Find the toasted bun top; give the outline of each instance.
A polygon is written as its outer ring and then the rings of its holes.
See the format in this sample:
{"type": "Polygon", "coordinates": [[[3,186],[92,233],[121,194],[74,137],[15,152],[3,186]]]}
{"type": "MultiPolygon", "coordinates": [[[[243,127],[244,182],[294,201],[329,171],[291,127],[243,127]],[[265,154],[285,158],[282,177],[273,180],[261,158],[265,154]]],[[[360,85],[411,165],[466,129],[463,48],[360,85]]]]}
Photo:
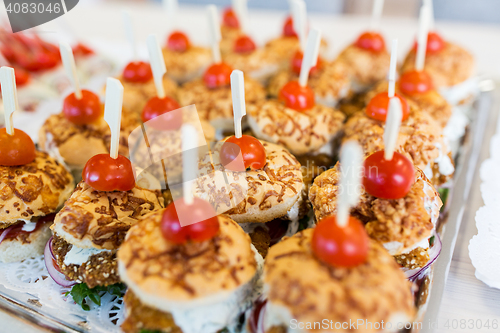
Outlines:
{"type": "MultiPolygon", "coordinates": [[[[94,155],[102,153],[109,153],[111,134],[108,124],[101,117],[97,122],[86,125],[76,125],[67,119],[62,112],[58,114],[51,115],[40,129],[39,142],[41,149],[60,156],[67,165],[83,167],[88,160],[94,155]]],[[[128,112],[124,112],[122,117],[119,146],[119,152],[121,155],[128,156],[128,137],[133,130],[140,125],[138,118],[128,112]]]]}
{"type": "MultiPolygon", "coordinates": [[[[434,119],[426,113],[413,109],[408,119],[401,123],[396,148],[398,152],[406,153],[417,167],[423,170],[439,156],[439,150],[438,145],[445,151],[447,146],[444,142],[443,137],[440,133],[441,129],[434,119]]],[[[344,127],[344,132],[343,141],[355,140],[359,142],[366,156],[368,156],[380,150],[384,149],[383,137],[384,133],[385,123],[368,117],[364,110],[354,114],[349,118],[344,127]]]]}
{"type": "Polygon", "coordinates": [[[162,305],[172,302],[191,301],[223,292],[230,292],[250,281],[256,272],[257,266],[255,254],[252,250],[250,237],[243,231],[239,225],[225,215],[218,216],[220,228],[219,234],[210,240],[202,242],[189,242],[185,244],[177,245],[166,240],[163,236],[161,230],[161,222],[164,208],[145,216],[140,222],[131,228],[117,254],[120,275],[123,280],[141,300],[156,308],[168,310],[168,306],[162,305]]]}
{"type": "Polygon", "coordinates": [[[285,307],[298,322],[320,322],[326,318],[330,321],[342,323],[362,319],[366,322],[379,323],[389,321],[394,314],[401,313],[408,319],[412,319],[415,313],[413,295],[411,291],[411,286],[395,261],[382,246],[373,241],[369,241],[369,250],[366,262],[353,268],[334,267],[321,262],[315,256],[311,248],[311,241],[314,229],[307,229],[285,239],[271,247],[265,261],[264,272],[264,281],[268,290],[268,301],[275,305],[285,307]]]}
{"type": "Polygon", "coordinates": [[[212,63],[212,57],[210,49],[196,46],[191,46],[184,52],[173,51],[168,48],[164,48],[162,51],[166,67],[168,70],[168,75],[172,77],[179,78],[185,77],[191,74],[196,74],[212,63]]]}
{"type": "Polygon", "coordinates": [[[146,214],[163,207],[163,198],[159,190],[150,190],[136,186],[128,192],[117,191],[111,192],[96,191],[82,180],[77,186],[74,192],[54,219],[52,230],[69,243],[81,248],[92,248],[113,250],[118,248],[130,227],[146,214]]]}
{"type": "MultiPolygon", "coordinates": [[[[187,83],[179,90],[178,96],[180,105],[191,105],[195,103],[200,119],[212,122],[217,119],[233,119],[232,104],[232,98],[230,86],[211,89],[207,87],[202,79],[198,79],[187,83]]],[[[252,104],[260,100],[264,100],[266,96],[265,90],[261,84],[250,78],[245,78],[245,100],[247,106],[252,104]]]]}
{"type": "Polygon", "coordinates": [[[15,223],[19,220],[29,220],[33,217],[46,215],[52,213],[66,201],[74,187],[74,181],[72,176],[66,168],[57,161],[44,152],[37,151],[36,156],[34,161],[28,164],[19,166],[0,166],[0,228],[5,228],[15,223]]]}
{"type": "MultiPolygon", "coordinates": [[[[445,47],[440,52],[434,53],[430,53],[426,54],[424,70],[432,77],[434,85],[437,87],[449,87],[461,83],[469,78],[474,74],[475,66],[474,57],[467,51],[461,47],[455,44],[445,42],[445,47]]],[[[401,72],[405,72],[414,69],[415,61],[415,55],[416,51],[412,48],[407,55],[401,68],[401,72]]]]}
{"type": "MultiPolygon", "coordinates": [[[[344,62],[338,61],[328,62],[324,61],[318,71],[310,75],[307,84],[314,92],[316,97],[323,98],[331,97],[340,98],[346,93],[350,86],[350,71],[344,62]]],[[[278,97],[281,89],[285,84],[293,80],[298,80],[299,76],[289,69],[284,69],[270,79],[267,89],[269,96],[278,97]]]]}
{"type": "Polygon", "coordinates": [[[390,55],[387,50],[377,53],[371,52],[360,48],[354,45],[350,45],[340,53],[338,57],[338,61],[344,62],[349,69],[354,80],[361,85],[372,85],[381,80],[385,80],[387,74],[389,70],[390,60],[390,55]]]}
{"type": "Polygon", "coordinates": [[[285,215],[299,198],[304,185],[301,170],[301,165],[289,151],[282,147],[265,141],[260,141],[263,145],[266,152],[266,164],[262,169],[246,171],[244,174],[224,169],[219,159],[220,143],[212,150],[211,154],[205,154],[199,164],[199,176],[195,181],[194,195],[210,202],[218,213],[226,213],[237,222],[267,222],[285,215]],[[225,172],[229,185],[227,185],[223,173],[225,172]],[[235,202],[235,206],[230,203],[235,202]]]}
{"type": "Polygon", "coordinates": [[[269,52],[264,48],[257,48],[255,51],[247,53],[241,53],[231,52],[227,53],[224,57],[224,61],[228,64],[233,68],[241,70],[246,74],[251,74],[248,72],[257,71],[263,69],[270,66],[274,66],[274,72],[278,69],[282,60],[275,53],[269,52]]]}
{"type": "MultiPolygon", "coordinates": [[[[430,237],[434,226],[433,221],[437,220],[442,203],[437,192],[421,170],[415,167],[415,182],[408,193],[404,198],[391,200],[377,198],[368,194],[361,187],[360,202],[350,212],[364,223],[369,236],[373,239],[383,243],[395,241],[403,244],[402,249],[410,247],[422,240],[430,237]],[[427,203],[432,203],[436,199],[438,203],[438,209],[429,213],[426,209],[427,203]]],[[[340,174],[339,169],[339,162],[335,167],[324,172],[316,178],[309,192],[309,198],[312,204],[317,220],[336,213],[340,174]]]]}
{"type": "MultiPolygon", "coordinates": [[[[452,114],[452,110],[451,106],[435,89],[422,94],[418,94],[411,96],[405,95],[400,91],[398,82],[396,84],[396,92],[405,98],[409,105],[410,109],[415,110],[419,110],[431,116],[438,124],[440,126],[444,128],[448,122],[452,114]]],[[[370,91],[366,95],[366,104],[370,101],[372,97],[381,92],[388,90],[388,82],[384,80],[385,81],[379,83],[370,91]]]]}
{"type": "Polygon", "coordinates": [[[285,146],[292,153],[298,155],[314,152],[318,150],[333,139],[339,132],[342,126],[345,117],[343,113],[332,108],[318,104],[308,111],[301,112],[288,108],[282,103],[277,100],[268,100],[247,107],[248,120],[249,124],[256,136],[262,139],[285,146]]]}

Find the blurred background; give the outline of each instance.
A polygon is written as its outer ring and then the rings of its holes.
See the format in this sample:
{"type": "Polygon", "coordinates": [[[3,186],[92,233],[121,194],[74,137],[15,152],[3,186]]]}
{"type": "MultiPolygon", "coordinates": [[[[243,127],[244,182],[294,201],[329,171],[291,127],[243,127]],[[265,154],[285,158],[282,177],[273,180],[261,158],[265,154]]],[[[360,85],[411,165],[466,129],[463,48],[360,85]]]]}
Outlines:
{"type": "MultiPolygon", "coordinates": [[[[471,21],[487,23],[500,23],[500,0],[434,0],[434,11],[436,19],[467,21],[471,21]]],[[[306,0],[308,11],[312,12],[316,12],[340,14],[356,14],[367,15],[371,12],[372,0],[306,0]]],[[[419,7],[422,0],[385,0],[384,15],[391,16],[396,16],[417,17],[419,7]]],[[[248,8],[278,10],[288,10],[288,0],[248,0],[248,8]]],[[[215,4],[219,6],[229,5],[230,0],[178,0],[182,4],[189,4],[200,5],[215,4]]],[[[127,2],[158,2],[161,0],[81,0],[81,2],[118,2],[122,3],[127,2]]]]}

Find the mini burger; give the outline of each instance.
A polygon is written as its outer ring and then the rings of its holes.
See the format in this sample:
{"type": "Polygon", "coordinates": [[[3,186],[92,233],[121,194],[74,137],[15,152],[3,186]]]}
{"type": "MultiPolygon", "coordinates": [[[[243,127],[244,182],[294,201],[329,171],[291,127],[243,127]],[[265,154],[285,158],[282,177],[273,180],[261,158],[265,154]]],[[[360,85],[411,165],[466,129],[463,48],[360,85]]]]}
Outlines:
{"type": "MultiPolygon", "coordinates": [[[[23,146],[23,153],[27,153],[31,141],[33,156],[31,161],[18,165],[6,165],[5,156],[0,156],[0,181],[1,185],[0,194],[1,205],[0,214],[0,261],[5,263],[19,261],[43,254],[44,245],[51,236],[50,227],[54,219],[54,215],[70,195],[74,187],[73,178],[64,166],[44,152],[36,151],[31,140],[23,146]]],[[[21,136],[28,141],[29,137],[22,130],[15,129],[16,136],[21,136]]],[[[0,142],[5,141],[5,127],[0,135],[0,142]]],[[[0,155],[6,153],[2,151],[0,155]]]]}
{"type": "MultiPolygon", "coordinates": [[[[402,267],[409,278],[420,270],[426,269],[438,256],[441,248],[439,237],[436,232],[440,209],[442,205],[441,199],[431,183],[420,169],[412,166],[411,161],[401,154],[395,152],[392,160],[400,162],[399,167],[396,171],[405,184],[403,189],[393,186],[383,184],[384,171],[372,161],[380,161],[380,156],[383,151],[378,151],[368,157],[365,161],[363,185],[361,189],[360,202],[351,209],[351,214],[356,217],[363,223],[370,238],[380,243],[396,260],[402,267]],[[381,185],[374,185],[378,178],[381,185]]],[[[337,200],[339,185],[339,163],[333,168],[326,171],[317,177],[309,192],[309,198],[318,221],[337,212],[337,200]]]]}
{"type": "Polygon", "coordinates": [[[174,31],[168,37],[166,46],[163,49],[163,56],[166,66],[169,69],[166,75],[179,84],[181,84],[201,77],[205,70],[212,62],[210,49],[193,45],[192,45],[187,35],[180,31],[174,31]]]}
{"type": "MultiPolygon", "coordinates": [[[[446,141],[440,133],[442,129],[430,115],[419,110],[415,106],[410,107],[404,98],[399,96],[404,110],[396,150],[407,154],[415,166],[423,171],[427,177],[436,187],[443,184],[452,177],[455,169],[451,154],[446,141]]],[[[348,119],[343,128],[344,135],[342,139],[345,142],[352,140],[356,141],[361,145],[366,157],[377,151],[384,149],[384,131],[387,112],[388,99],[387,92],[382,92],[374,96],[363,111],[357,112],[348,119]]]]}
{"type": "Polygon", "coordinates": [[[244,134],[241,139],[237,139],[233,136],[217,144],[211,153],[207,153],[199,160],[199,176],[194,183],[194,195],[209,202],[216,209],[217,213],[225,213],[240,225],[249,234],[255,246],[264,257],[270,244],[277,242],[284,236],[296,233],[299,227],[299,219],[306,214],[308,207],[303,197],[304,186],[300,164],[297,160],[287,149],[275,144],[259,140],[244,134]],[[234,147],[234,144],[254,152],[249,155],[242,155],[245,165],[243,170],[235,170],[227,162],[234,160],[233,152],[225,147],[234,147]]]}
{"type": "Polygon", "coordinates": [[[200,199],[194,198],[193,206],[188,208],[179,202],[145,216],[140,222],[131,228],[118,252],[118,267],[121,279],[129,286],[124,298],[126,311],[125,320],[121,326],[122,330],[127,333],[137,333],[145,331],[187,333],[210,333],[239,330],[243,324],[241,317],[257,297],[263,260],[252,245],[250,238],[235,221],[226,215],[214,215],[210,218],[190,225],[180,226],[178,212],[196,215],[203,209],[213,210],[209,204],[200,199]]]}
{"type": "MultiPolygon", "coordinates": [[[[56,216],[52,228],[54,235],[50,242],[51,253],[55,259],[56,269],[63,273],[66,279],[75,283],[85,283],[90,289],[99,286],[107,286],[120,282],[116,259],[116,252],[123,241],[128,230],[144,215],[163,207],[163,199],[159,189],[160,185],[156,179],[149,177],[141,180],[130,189],[125,191],[115,190],[105,191],[97,190],[84,181],[80,182],[69,199],[61,210],[56,216]]],[[[59,284],[58,275],[52,276],[59,284]]]]}
{"type": "MultiPolygon", "coordinates": [[[[320,224],[314,229],[306,229],[271,247],[264,265],[264,294],[253,310],[248,322],[249,332],[255,333],[330,332],[352,332],[345,323],[384,323],[386,328],[383,332],[398,332],[397,324],[404,324],[412,321],[415,314],[414,302],[410,284],[386,250],[374,240],[366,240],[364,257],[361,262],[354,262],[348,259],[340,264],[327,262],[321,257],[322,250],[317,244],[320,224]]],[[[354,331],[364,333],[375,332],[370,326],[360,325],[354,331]]],[[[326,228],[332,228],[329,221],[325,220],[326,228]]],[[[328,230],[323,227],[322,233],[328,230]]]]}

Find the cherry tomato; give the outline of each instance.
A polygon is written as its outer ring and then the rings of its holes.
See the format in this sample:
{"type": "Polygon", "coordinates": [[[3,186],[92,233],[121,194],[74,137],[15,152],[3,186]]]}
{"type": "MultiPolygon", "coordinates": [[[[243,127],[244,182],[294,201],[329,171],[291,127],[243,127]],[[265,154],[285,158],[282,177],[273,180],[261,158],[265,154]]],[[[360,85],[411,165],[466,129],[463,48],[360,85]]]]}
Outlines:
{"type": "MultiPolygon", "coordinates": [[[[445,47],[445,43],[441,36],[435,32],[429,32],[427,41],[426,52],[428,54],[433,54],[438,53],[445,47]]],[[[417,41],[415,41],[414,45],[414,49],[416,52],[418,44],[417,41]]]]}
{"type": "Polygon", "coordinates": [[[379,34],[375,32],[365,32],[360,35],[354,44],[358,47],[369,51],[374,53],[378,53],[384,51],[385,49],[385,42],[382,36],[379,34]]]}
{"type": "Polygon", "coordinates": [[[224,10],[223,15],[223,25],[227,27],[234,28],[239,28],[240,26],[238,18],[236,14],[231,7],[229,7],[224,10]]]}
{"type": "Polygon", "coordinates": [[[89,124],[94,122],[101,118],[103,114],[103,110],[98,96],[92,92],[88,90],[82,90],[82,98],[77,100],[75,93],[72,93],[65,98],[63,104],[63,112],[65,117],[74,124],[79,125],[89,124]]]}
{"type": "Polygon", "coordinates": [[[222,87],[230,85],[230,76],[233,70],[231,66],[230,66],[225,63],[218,63],[210,66],[206,71],[203,78],[205,83],[207,87],[212,89],[215,88],[222,87]]]}
{"type": "Polygon", "coordinates": [[[188,205],[183,198],[179,198],[174,202],[167,206],[163,214],[160,226],[163,237],[167,240],[176,244],[182,244],[188,241],[201,242],[211,239],[219,232],[220,227],[217,215],[214,209],[207,201],[194,197],[192,204],[188,205]],[[181,226],[179,215],[181,216],[184,223],[187,221],[199,221],[185,226],[181,226]]]}
{"type": "Polygon", "coordinates": [[[15,68],[15,76],[16,86],[21,87],[19,86],[23,86],[30,81],[30,75],[28,71],[24,70],[21,68],[15,68]]]}
{"type": "Polygon", "coordinates": [[[293,25],[293,18],[290,16],[288,16],[285,21],[283,28],[283,36],[288,37],[297,37],[297,33],[295,31],[293,25]]]}
{"type": "MultiPolygon", "coordinates": [[[[303,53],[301,50],[297,50],[293,56],[291,60],[291,68],[294,73],[300,76],[300,72],[303,58],[303,53]]],[[[309,75],[313,75],[315,74],[321,69],[322,65],[322,58],[318,57],[316,65],[310,69],[309,75]]]]}
{"type": "Polygon", "coordinates": [[[384,150],[373,153],[364,161],[364,171],[363,184],[367,193],[378,198],[387,199],[397,199],[405,197],[410,190],[414,182],[414,167],[411,161],[401,153],[395,152],[391,160],[385,160],[384,155],[384,150]]]}
{"type": "Polygon", "coordinates": [[[407,72],[406,72],[400,77],[399,82],[399,87],[402,92],[407,95],[411,95],[422,94],[434,89],[432,79],[425,71],[420,71],[412,70],[407,72]]]}
{"type": "Polygon", "coordinates": [[[73,54],[76,56],[85,56],[94,54],[94,52],[92,49],[85,45],[81,43],[79,43],[73,47],[73,54]]]}
{"type": "Polygon", "coordinates": [[[178,112],[169,112],[181,108],[177,101],[169,97],[161,99],[155,96],[148,101],[143,109],[141,117],[143,122],[156,129],[161,130],[172,130],[179,129],[182,125],[182,113],[178,112]]]}
{"type": "Polygon", "coordinates": [[[264,167],[266,163],[266,152],[261,142],[252,136],[244,135],[239,139],[235,136],[232,136],[225,141],[220,150],[220,159],[223,166],[229,170],[236,171],[246,171],[244,170],[240,170],[241,164],[238,162],[231,164],[231,162],[235,161],[240,154],[244,164],[245,169],[250,168],[254,170],[260,169],[264,167]]]}
{"type": "Polygon", "coordinates": [[[135,180],[132,165],[129,159],[121,155],[114,159],[108,154],[97,154],[88,160],[82,172],[82,179],[90,186],[99,191],[129,191],[135,187],[135,180]]]}
{"type": "Polygon", "coordinates": [[[296,81],[291,81],[281,88],[279,95],[279,100],[284,102],[285,106],[289,108],[293,109],[297,111],[305,111],[311,109],[315,104],[315,96],[313,91],[309,86],[303,87],[296,81]]]}
{"type": "Polygon", "coordinates": [[[25,165],[31,162],[35,159],[35,146],[30,136],[20,129],[14,129],[13,135],[8,135],[6,128],[0,128],[0,165],[7,166],[25,165]]]}
{"type": "Polygon", "coordinates": [[[174,31],[168,38],[167,43],[167,47],[172,51],[179,52],[183,52],[187,51],[190,47],[190,43],[189,39],[186,34],[180,31],[174,31]]]}
{"type": "Polygon", "coordinates": [[[146,62],[140,61],[135,61],[129,63],[124,69],[123,74],[122,74],[125,81],[136,83],[143,83],[147,82],[152,79],[152,72],[150,64],[146,62]]]}
{"type": "Polygon", "coordinates": [[[254,42],[249,36],[245,35],[243,35],[238,38],[235,42],[234,47],[234,52],[236,53],[243,54],[252,52],[256,50],[256,46],[254,42]]]}
{"type": "MultiPolygon", "coordinates": [[[[388,113],[389,101],[388,92],[381,92],[376,95],[371,99],[366,108],[365,112],[367,116],[373,119],[380,121],[386,121],[387,113],[388,113]]],[[[397,94],[394,95],[400,100],[402,108],[402,121],[404,121],[408,118],[409,114],[409,107],[407,103],[405,98],[397,94]]]]}
{"type": "Polygon", "coordinates": [[[349,217],[347,225],[343,227],[338,225],[335,216],[328,216],[318,222],[313,233],[311,245],[314,253],[320,260],[334,267],[355,267],[365,262],[368,255],[369,239],[365,229],[361,222],[352,216],[349,217]]]}

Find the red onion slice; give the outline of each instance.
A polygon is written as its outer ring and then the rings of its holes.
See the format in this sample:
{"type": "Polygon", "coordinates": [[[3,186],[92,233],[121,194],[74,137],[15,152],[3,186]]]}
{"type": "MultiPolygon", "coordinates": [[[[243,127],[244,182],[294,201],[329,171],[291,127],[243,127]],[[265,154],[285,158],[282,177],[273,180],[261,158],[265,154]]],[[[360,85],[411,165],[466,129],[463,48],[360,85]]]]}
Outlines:
{"type": "Polygon", "coordinates": [[[425,274],[430,267],[438,257],[441,252],[442,247],[442,243],[440,238],[438,234],[436,232],[433,246],[430,248],[429,253],[430,258],[426,265],[420,268],[415,269],[406,271],[405,272],[407,279],[413,282],[425,274]]]}
{"type": "Polygon", "coordinates": [[[16,226],[14,225],[11,226],[3,230],[0,235],[0,244],[1,244],[10,231],[16,226]]]}
{"type": "Polygon", "coordinates": [[[47,270],[52,279],[59,285],[63,287],[70,287],[78,283],[74,282],[76,281],[71,281],[67,280],[65,276],[57,271],[55,267],[52,258],[51,250],[52,236],[47,243],[44,250],[44,259],[47,270]]]}

